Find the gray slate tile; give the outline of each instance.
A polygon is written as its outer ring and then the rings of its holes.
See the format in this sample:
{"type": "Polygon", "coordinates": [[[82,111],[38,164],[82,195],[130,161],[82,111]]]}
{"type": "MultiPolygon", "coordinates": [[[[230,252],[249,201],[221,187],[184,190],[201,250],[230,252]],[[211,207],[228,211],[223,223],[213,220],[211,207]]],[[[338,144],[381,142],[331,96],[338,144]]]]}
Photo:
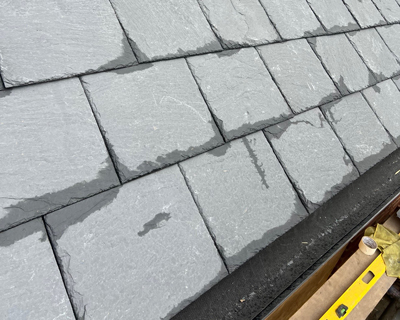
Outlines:
{"type": "Polygon", "coordinates": [[[71,320],[75,319],[54,255],[46,234],[42,220],[37,219],[4,232],[0,233],[0,254],[1,258],[0,269],[0,318],[6,320],[23,320],[56,319],[71,320]]]}
{"type": "Polygon", "coordinates": [[[342,94],[346,94],[360,90],[376,83],[375,79],[362,60],[354,48],[344,34],[339,34],[326,37],[321,37],[313,38],[309,40],[311,44],[333,80],[336,84],[342,94]]]}
{"type": "Polygon", "coordinates": [[[373,1],[383,17],[390,23],[395,23],[400,21],[400,7],[396,0],[373,0],[373,1]]]}
{"type": "Polygon", "coordinates": [[[236,51],[227,51],[226,53],[203,55],[189,58],[188,61],[195,77],[201,88],[212,111],[216,117],[225,137],[229,140],[283,120],[293,114],[275,84],[257,52],[254,48],[247,48],[236,51]]]}
{"type": "Polygon", "coordinates": [[[13,89],[0,92],[0,107],[2,114],[0,124],[0,164],[2,176],[0,186],[0,231],[14,225],[109,188],[119,183],[91,109],[78,79],[71,79],[13,89]]]}
{"type": "Polygon", "coordinates": [[[392,52],[396,55],[397,58],[400,62],[400,43],[399,39],[400,35],[400,27],[399,23],[394,25],[380,27],[376,29],[380,35],[381,35],[384,41],[392,52]]]}
{"type": "Polygon", "coordinates": [[[212,31],[196,0],[171,0],[167,1],[153,0],[140,1],[110,0],[113,5],[120,20],[129,38],[131,44],[139,61],[148,61],[183,56],[197,53],[203,53],[221,50],[221,46],[212,31]]]}
{"type": "Polygon", "coordinates": [[[392,136],[396,143],[400,148],[400,107],[400,93],[397,87],[391,80],[387,80],[363,91],[365,97],[369,103],[371,107],[375,112],[385,127],[392,136]]]}
{"type": "Polygon", "coordinates": [[[245,45],[255,45],[264,44],[278,40],[279,37],[274,27],[266,14],[264,9],[258,0],[221,0],[217,1],[211,0],[200,0],[199,3],[205,15],[210,22],[213,29],[226,47],[231,48],[239,47],[245,45]]]}
{"type": "Polygon", "coordinates": [[[386,22],[374,4],[371,0],[343,0],[344,2],[352,13],[359,24],[364,28],[379,25],[386,24],[386,22]]]}
{"type": "Polygon", "coordinates": [[[313,10],[318,17],[321,22],[324,26],[329,32],[336,32],[356,30],[360,28],[344,4],[342,0],[307,0],[313,10]]]}
{"type": "Polygon", "coordinates": [[[301,38],[301,37],[325,34],[325,31],[308,5],[306,0],[299,0],[295,1],[289,0],[261,0],[261,4],[263,5],[282,38],[287,39],[301,38]]]}
{"type": "Polygon", "coordinates": [[[74,75],[132,65],[136,60],[109,2],[104,0],[93,0],[88,2],[77,0],[61,1],[47,0],[37,1],[13,0],[2,6],[0,12],[0,30],[7,31],[2,33],[0,40],[0,67],[6,87],[68,77],[74,75]]]}
{"type": "Polygon", "coordinates": [[[222,146],[212,151],[186,161],[180,164],[203,215],[224,257],[231,272],[275,239],[284,233],[306,216],[307,212],[301,203],[262,132],[258,132],[222,146]]]}
{"type": "Polygon", "coordinates": [[[330,103],[321,108],[349,155],[360,172],[362,174],[387,156],[396,149],[396,146],[360,92],[345,97],[339,101],[330,103]]]}
{"type": "Polygon", "coordinates": [[[292,119],[274,126],[266,129],[266,133],[272,144],[278,157],[282,163],[303,200],[307,205],[310,211],[313,211],[355,179],[357,178],[359,174],[344,150],[340,142],[322,114],[317,108],[296,116],[292,119]]]}
{"type": "Polygon", "coordinates": [[[381,81],[400,73],[400,65],[393,53],[389,49],[375,29],[368,29],[357,32],[348,33],[348,37],[350,41],[361,56],[378,81],[381,81]]]}
{"type": "Polygon", "coordinates": [[[177,162],[213,148],[223,142],[216,126],[184,59],[177,59],[153,64],[148,64],[112,72],[97,74],[83,77],[83,82],[109,145],[113,152],[121,178],[125,181],[177,162]]]}
{"type": "Polygon", "coordinates": [[[0,91],[3,90],[4,90],[3,81],[2,83],[1,75],[0,78],[0,91]]]}
{"type": "Polygon", "coordinates": [[[46,222],[50,227],[50,235],[56,242],[56,252],[60,256],[67,288],[72,295],[74,307],[80,317],[84,315],[90,319],[168,319],[183,308],[227,274],[225,267],[207,230],[177,165],[163,170],[60,210],[46,216],[46,222]]]}
{"type": "Polygon", "coordinates": [[[305,39],[301,39],[283,43],[264,46],[258,48],[261,55],[272,75],[288,101],[292,109],[296,112],[300,112],[321,104],[337,99],[340,95],[336,88],[316,56],[305,39]]]}
{"type": "Polygon", "coordinates": [[[398,77],[394,77],[393,80],[398,89],[400,90],[400,76],[396,76],[398,77]]]}

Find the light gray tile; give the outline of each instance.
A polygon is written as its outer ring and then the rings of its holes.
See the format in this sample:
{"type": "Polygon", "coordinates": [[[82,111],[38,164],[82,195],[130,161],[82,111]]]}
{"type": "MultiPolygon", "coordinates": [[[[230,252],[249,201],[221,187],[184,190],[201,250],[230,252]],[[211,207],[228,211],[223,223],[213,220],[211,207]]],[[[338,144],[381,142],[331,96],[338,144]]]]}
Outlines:
{"type": "Polygon", "coordinates": [[[0,269],[0,319],[13,320],[19,319],[24,320],[52,319],[75,320],[74,316],[52,249],[48,240],[42,220],[34,220],[4,232],[0,233],[0,254],[1,258],[0,269]]]}
{"type": "Polygon", "coordinates": [[[0,92],[0,108],[2,113],[0,131],[0,165],[2,174],[0,186],[0,231],[11,226],[104,190],[119,183],[91,109],[78,79],[71,79],[13,89],[0,92]]]}
{"type": "Polygon", "coordinates": [[[313,211],[355,179],[358,177],[358,172],[345,152],[340,142],[322,114],[317,108],[296,116],[292,119],[274,126],[266,129],[266,133],[272,144],[287,173],[295,185],[300,195],[311,211],[313,211]]]}
{"type": "Polygon", "coordinates": [[[344,2],[352,13],[357,21],[363,28],[384,24],[386,24],[386,22],[374,4],[371,0],[343,0],[344,2]]]}
{"type": "Polygon", "coordinates": [[[181,164],[189,186],[196,198],[203,215],[223,254],[230,270],[234,270],[244,262],[292,227],[308,214],[306,212],[262,132],[258,132],[222,146],[212,151],[186,161],[181,164]]]}
{"type": "Polygon", "coordinates": [[[225,267],[201,217],[180,171],[176,165],[130,183],[50,214],[46,216],[46,222],[50,228],[50,233],[56,243],[55,251],[60,257],[67,288],[70,293],[78,316],[93,319],[168,319],[178,312],[227,274],[225,267]]]}
{"type": "Polygon", "coordinates": [[[398,77],[394,77],[393,80],[398,89],[400,90],[400,76],[396,76],[398,77]]]}
{"type": "Polygon", "coordinates": [[[376,29],[378,32],[382,37],[384,41],[392,52],[396,55],[397,58],[400,62],[400,43],[399,39],[400,35],[400,26],[399,24],[395,24],[390,26],[380,27],[376,29]]]}
{"type": "Polygon", "coordinates": [[[285,43],[262,46],[258,48],[272,75],[276,80],[278,85],[287,99],[290,105],[295,112],[300,112],[312,107],[337,99],[340,95],[325,70],[305,39],[290,41],[285,43]]]}
{"type": "Polygon", "coordinates": [[[400,21],[400,7],[396,0],[373,0],[373,1],[384,18],[390,23],[395,23],[400,21]]]}

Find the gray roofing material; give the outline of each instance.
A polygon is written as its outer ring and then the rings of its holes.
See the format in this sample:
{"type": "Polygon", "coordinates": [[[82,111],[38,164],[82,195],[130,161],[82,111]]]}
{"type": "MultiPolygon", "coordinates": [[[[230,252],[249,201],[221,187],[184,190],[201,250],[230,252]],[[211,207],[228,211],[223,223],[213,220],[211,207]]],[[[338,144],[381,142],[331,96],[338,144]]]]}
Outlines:
{"type": "Polygon", "coordinates": [[[398,41],[398,39],[397,35],[400,31],[400,25],[396,24],[394,25],[380,27],[376,29],[381,36],[384,41],[392,52],[396,55],[397,58],[400,62],[400,41],[398,41]]]}
{"type": "Polygon", "coordinates": [[[393,81],[399,89],[400,91],[400,76],[397,76],[392,79],[393,81]]]}
{"type": "Polygon", "coordinates": [[[380,12],[387,22],[391,23],[400,22],[400,7],[396,0],[372,0],[377,7],[380,12]]]}
{"type": "Polygon", "coordinates": [[[355,18],[359,25],[363,28],[375,26],[385,24],[386,22],[382,15],[380,13],[377,8],[371,0],[343,0],[346,5],[355,18]]]}

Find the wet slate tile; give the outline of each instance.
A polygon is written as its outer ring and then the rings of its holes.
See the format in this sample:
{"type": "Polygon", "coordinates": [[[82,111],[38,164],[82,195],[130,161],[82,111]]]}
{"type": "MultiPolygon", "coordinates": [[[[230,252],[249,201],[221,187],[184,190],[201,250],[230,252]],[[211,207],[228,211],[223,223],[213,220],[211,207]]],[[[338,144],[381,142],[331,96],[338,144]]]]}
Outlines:
{"type": "Polygon", "coordinates": [[[139,61],[149,61],[215,51],[221,50],[221,46],[212,31],[196,0],[174,0],[166,1],[152,0],[140,1],[110,0],[113,5],[120,20],[129,38],[131,44],[139,61]]]}
{"type": "Polygon", "coordinates": [[[287,39],[301,38],[301,37],[325,34],[326,33],[309,6],[305,0],[298,1],[284,0],[261,0],[261,4],[263,5],[282,38],[287,39]]]}
{"type": "Polygon", "coordinates": [[[400,33],[400,25],[398,24],[393,24],[395,25],[380,27],[375,29],[378,31],[378,32],[382,37],[384,41],[392,52],[393,52],[396,56],[399,62],[400,60],[400,43],[399,39],[400,33]]]}
{"type": "Polygon", "coordinates": [[[264,44],[278,40],[279,37],[274,27],[266,14],[264,9],[258,0],[222,0],[218,1],[208,0],[200,0],[199,3],[203,11],[210,23],[214,31],[222,41],[224,46],[231,48],[239,47],[245,45],[255,45],[264,44]]]}
{"type": "Polygon", "coordinates": [[[307,212],[301,203],[273,152],[263,133],[257,132],[222,146],[212,151],[188,160],[180,164],[189,186],[212,233],[224,257],[229,269],[232,271],[293,226],[306,216],[307,212]]]}
{"type": "Polygon", "coordinates": [[[2,6],[0,13],[0,30],[6,30],[0,38],[0,66],[6,87],[68,77],[73,75],[109,69],[131,65],[136,62],[134,55],[125,37],[113,10],[108,1],[100,0],[95,0],[87,2],[78,0],[62,1],[47,0],[37,1],[13,0],[2,6]]]}
{"type": "Polygon", "coordinates": [[[362,174],[387,156],[396,149],[396,146],[366,101],[360,93],[355,93],[335,102],[326,105],[321,108],[355,165],[362,174]]]}
{"type": "Polygon", "coordinates": [[[356,30],[360,28],[344,4],[342,0],[307,0],[311,7],[326,29],[330,32],[336,32],[356,30]]]}
{"type": "Polygon", "coordinates": [[[0,233],[0,254],[1,258],[0,269],[0,318],[5,320],[12,319],[30,320],[45,319],[56,319],[71,320],[75,319],[54,255],[46,234],[42,220],[36,219],[7,231],[0,233]]]}
{"type": "Polygon", "coordinates": [[[184,59],[176,59],[121,70],[116,72],[110,72],[92,75],[83,77],[83,82],[88,94],[115,160],[123,182],[160,168],[164,167],[213,148],[223,142],[206,104],[184,59]]]}
{"type": "Polygon", "coordinates": [[[292,119],[269,128],[265,130],[268,137],[278,157],[282,163],[303,200],[307,205],[310,211],[313,211],[355,179],[358,177],[358,172],[345,152],[340,142],[325,119],[322,113],[317,108],[296,116],[292,119]]]}
{"type": "Polygon", "coordinates": [[[2,81],[1,76],[0,79],[0,91],[3,90],[4,90],[3,82],[2,81]]]}
{"type": "Polygon", "coordinates": [[[387,80],[372,87],[364,90],[363,93],[369,104],[393,138],[399,147],[400,145],[400,110],[399,106],[400,98],[400,93],[397,87],[391,80],[387,80]]]}
{"type": "Polygon", "coordinates": [[[353,14],[360,26],[364,28],[379,25],[386,24],[386,22],[374,4],[371,0],[343,0],[352,14],[353,14]]]}
{"type": "Polygon", "coordinates": [[[0,108],[2,113],[0,123],[0,162],[1,172],[0,195],[0,231],[4,229],[78,200],[107,189],[119,183],[91,109],[78,79],[71,79],[7,90],[0,92],[0,108]]]}
{"type": "Polygon", "coordinates": [[[311,44],[333,80],[342,94],[346,94],[360,90],[376,83],[375,79],[362,60],[354,48],[344,34],[340,34],[327,37],[321,37],[313,38],[309,40],[311,44]]]}
{"type": "Polygon", "coordinates": [[[229,51],[223,54],[211,54],[192,57],[188,59],[189,64],[198,83],[205,96],[207,101],[221,128],[225,137],[230,140],[234,138],[283,120],[293,114],[275,84],[256,50],[252,48],[229,51]]]}
{"type": "Polygon", "coordinates": [[[258,49],[269,70],[288,101],[292,109],[296,112],[300,112],[312,107],[337,99],[340,95],[336,88],[316,56],[305,39],[300,39],[279,44],[275,44],[259,47],[258,49]]]}
{"type": "Polygon", "coordinates": [[[133,314],[136,319],[168,319],[183,308],[227,274],[224,264],[202,219],[178,167],[173,166],[135,181],[85,200],[74,205],[47,215],[45,219],[50,228],[50,234],[56,243],[55,250],[60,257],[67,288],[70,293],[78,316],[93,319],[132,319],[133,314]]]}
{"type": "Polygon", "coordinates": [[[393,53],[389,49],[375,29],[368,29],[357,32],[348,33],[348,38],[356,50],[361,56],[366,64],[373,73],[375,77],[379,82],[400,73],[400,65],[393,53]]]}
{"type": "Polygon", "coordinates": [[[396,0],[373,0],[373,1],[383,17],[390,23],[395,23],[400,21],[400,7],[396,0]]]}

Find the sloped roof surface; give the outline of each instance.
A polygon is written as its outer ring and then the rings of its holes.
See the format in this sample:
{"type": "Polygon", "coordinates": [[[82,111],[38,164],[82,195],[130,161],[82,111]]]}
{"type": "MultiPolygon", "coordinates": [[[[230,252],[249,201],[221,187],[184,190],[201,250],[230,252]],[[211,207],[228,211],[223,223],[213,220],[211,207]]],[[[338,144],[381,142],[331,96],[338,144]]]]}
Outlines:
{"type": "Polygon", "coordinates": [[[298,0],[148,0],[39,1],[3,0],[0,4],[0,251],[0,319],[169,319],[264,248],[304,219],[400,146],[400,4],[394,0],[298,0]]]}

